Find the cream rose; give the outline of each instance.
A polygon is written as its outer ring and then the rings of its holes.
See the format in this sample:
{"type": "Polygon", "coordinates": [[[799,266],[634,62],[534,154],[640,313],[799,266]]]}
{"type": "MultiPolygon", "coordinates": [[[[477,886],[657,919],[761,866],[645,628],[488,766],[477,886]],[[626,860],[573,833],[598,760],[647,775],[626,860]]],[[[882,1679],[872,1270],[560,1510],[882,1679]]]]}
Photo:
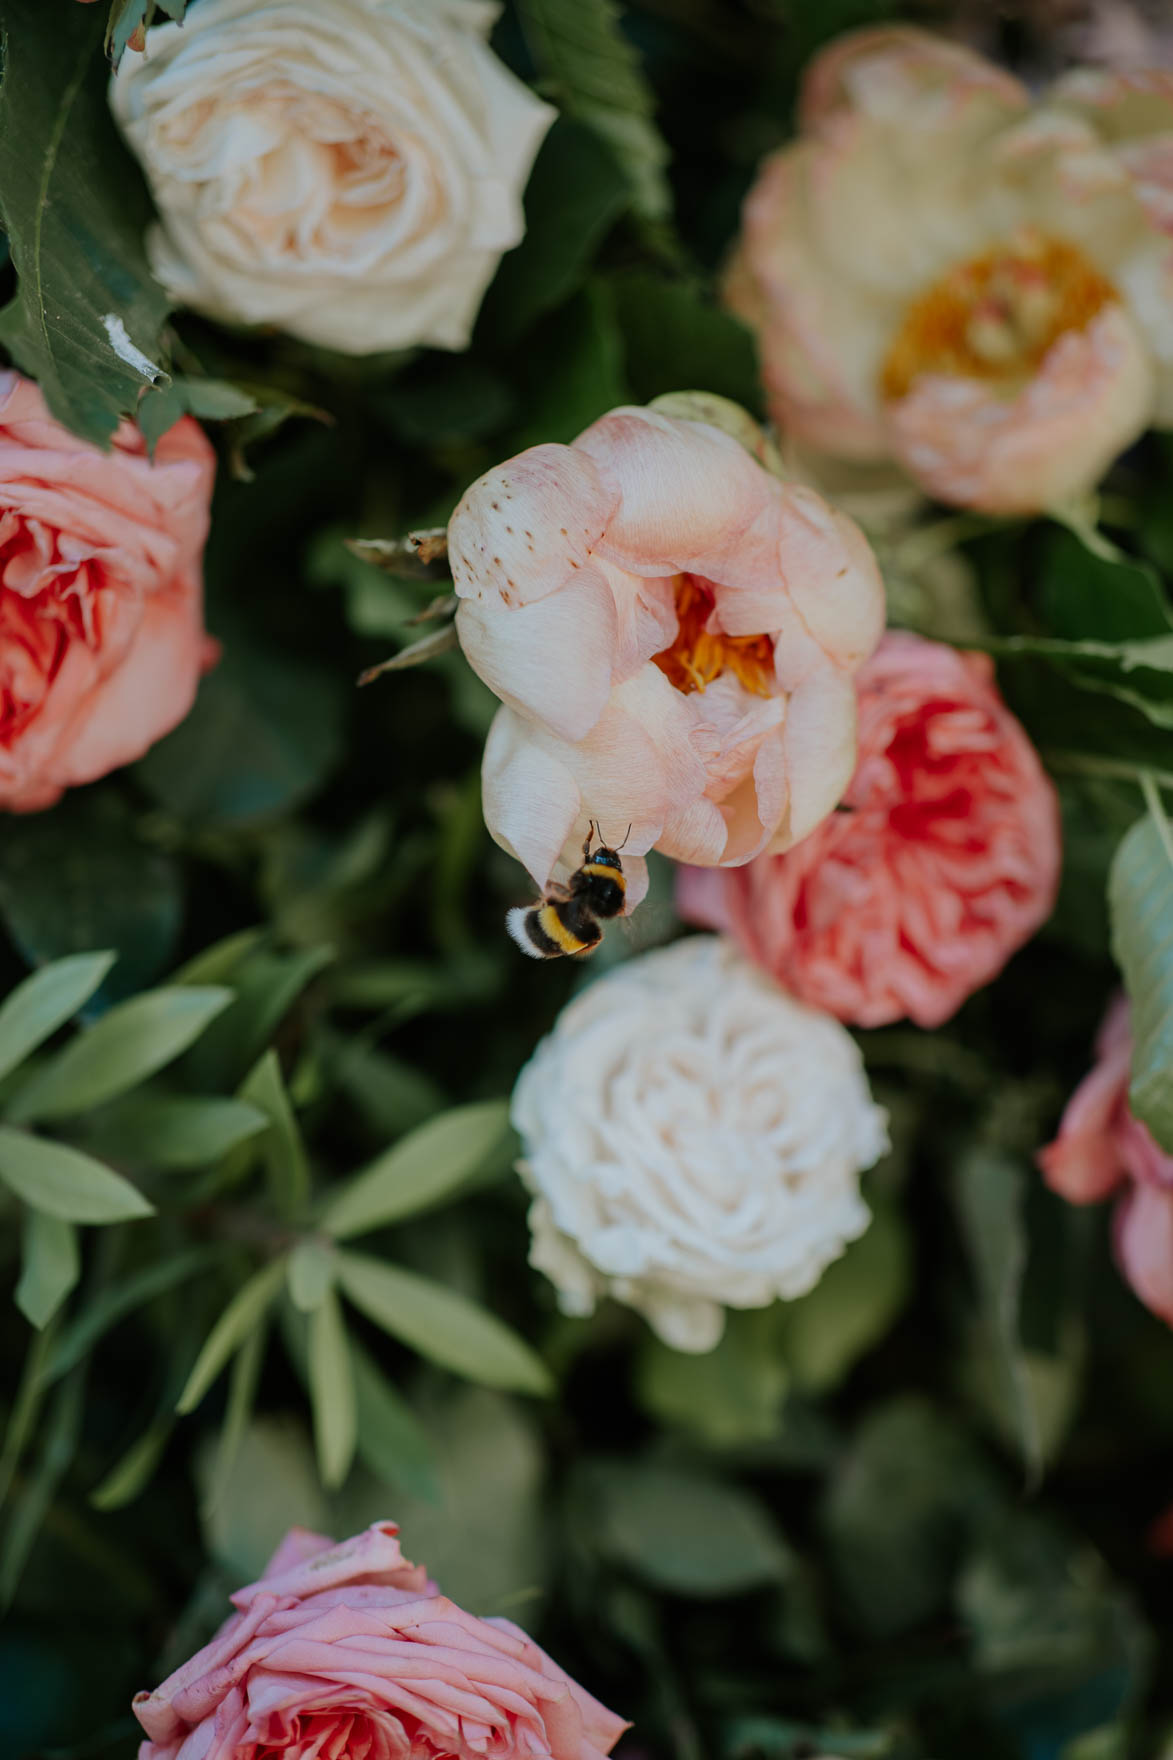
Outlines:
{"type": "Polygon", "coordinates": [[[706,1352],[720,1340],[726,1307],[749,1308],[804,1294],[870,1221],[858,1178],[887,1148],[885,1113],[871,1099],[858,1048],[838,1022],[793,1000],[748,964],[728,939],[699,935],[627,962],[598,981],[566,1008],[523,1072],[514,1091],[512,1117],[524,1148],[519,1170],[533,1193],[530,1261],[555,1283],[563,1311],[586,1315],[604,1293],[641,1311],[664,1340],[679,1350],[706,1352]]]}
{"type": "Polygon", "coordinates": [[[555,113],[507,70],[483,40],[498,8],[481,0],[200,0],[178,24],[151,30],[145,55],[127,54],[111,84],[111,107],[152,188],[162,221],[147,240],[155,274],[177,300],[225,320],[275,325],[310,342],[356,355],[420,344],[462,349],[500,256],[524,235],[521,195],[539,144],[555,113]]]}
{"type": "Polygon", "coordinates": [[[1017,514],[1053,508],[1090,491],[1114,458],[1149,425],[1173,422],[1173,256],[1171,236],[1173,73],[1071,76],[1036,105],[1019,81],[960,46],[907,26],[885,26],[840,38],[810,64],[802,90],[799,139],[767,160],[746,202],[742,235],[727,285],[728,300],[757,332],[773,415],[793,438],[858,461],[893,457],[930,495],[991,512],[1017,514]]]}

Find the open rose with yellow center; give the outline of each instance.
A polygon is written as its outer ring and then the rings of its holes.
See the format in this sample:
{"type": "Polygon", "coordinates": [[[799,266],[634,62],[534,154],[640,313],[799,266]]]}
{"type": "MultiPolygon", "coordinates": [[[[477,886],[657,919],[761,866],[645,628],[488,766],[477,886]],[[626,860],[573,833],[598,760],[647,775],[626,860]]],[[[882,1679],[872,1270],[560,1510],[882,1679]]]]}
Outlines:
{"type": "Polygon", "coordinates": [[[729,302],[757,331],[773,412],[796,439],[856,460],[894,457],[934,497],[992,512],[1027,513],[1060,505],[1089,492],[1117,454],[1151,424],[1173,424],[1173,73],[1070,75],[1036,108],[1021,83],[968,50],[915,29],[891,26],[844,37],[811,63],[802,93],[800,139],[767,160],[745,206],[743,233],[727,284],[729,302]]]}
{"type": "Polygon", "coordinates": [[[805,486],[778,482],[730,433],[652,408],[619,408],[594,423],[572,445],[539,445],[489,472],[468,490],[450,521],[449,538],[460,642],[473,667],[502,701],[486,745],[482,777],[487,827],[544,888],[559,861],[572,867],[591,820],[613,844],[625,838],[629,909],[647,887],[643,854],[652,847],[699,865],[734,865],[803,837],[837,804],[856,759],[854,672],[880,639],[884,596],[875,560],[858,527],[805,486]]]}

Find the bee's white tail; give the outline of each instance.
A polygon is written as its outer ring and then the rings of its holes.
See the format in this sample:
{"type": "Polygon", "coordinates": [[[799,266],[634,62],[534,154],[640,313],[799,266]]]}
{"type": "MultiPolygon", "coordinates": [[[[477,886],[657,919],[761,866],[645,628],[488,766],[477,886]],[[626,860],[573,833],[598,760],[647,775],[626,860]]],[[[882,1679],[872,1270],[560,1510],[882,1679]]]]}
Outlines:
{"type": "Polygon", "coordinates": [[[508,934],[527,956],[539,959],[543,957],[531,938],[528,930],[529,908],[521,907],[514,907],[507,912],[505,921],[508,934]]]}

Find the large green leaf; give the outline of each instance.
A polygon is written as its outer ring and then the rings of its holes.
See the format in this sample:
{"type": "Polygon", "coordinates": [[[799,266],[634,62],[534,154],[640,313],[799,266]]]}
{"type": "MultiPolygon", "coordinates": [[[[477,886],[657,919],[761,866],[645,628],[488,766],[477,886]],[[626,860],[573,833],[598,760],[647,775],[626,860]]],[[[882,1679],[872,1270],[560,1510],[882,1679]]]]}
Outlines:
{"type": "Polygon", "coordinates": [[[122,1094],[177,1057],[203,1032],[206,1026],[234,1000],[232,991],[223,987],[176,986],[153,991],[119,1005],[78,1036],[41,1069],[18,1094],[9,1115],[22,1121],[59,1118],[80,1113],[122,1094]]]}
{"type": "Polygon", "coordinates": [[[1067,640],[1091,639],[1112,642],[1166,636],[1173,627],[1173,610],[1155,569],[1130,559],[1108,560],[1091,552],[1071,532],[1056,532],[1046,549],[1040,586],[1041,605],[1052,635],[1067,640]]]}
{"type": "Polygon", "coordinates": [[[172,855],[142,844],[125,800],[111,788],[105,786],[68,796],[49,812],[9,819],[0,842],[0,914],[27,963],[38,966],[61,957],[105,948],[117,953],[117,962],[90,1003],[86,1013],[140,991],[156,980],[172,961],[182,919],[182,888],[178,864],[172,855]]]}
{"type": "Polygon", "coordinates": [[[351,1337],[350,1346],[355,1395],[359,1454],[366,1467],[380,1480],[410,1495],[434,1503],[440,1494],[436,1452],[418,1418],[365,1350],[351,1337]]]}
{"type": "Polygon", "coordinates": [[[529,337],[519,369],[525,420],[508,437],[509,450],[520,450],[545,442],[569,442],[608,410],[631,400],[624,369],[623,346],[609,285],[599,279],[589,283],[573,299],[538,325],[529,337]]]}
{"type": "Polygon", "coordinates": [[[733,1447],[766,1440],[777,1435],[790,1377],[781,1349],[781,1312],[777,1307],[729,1312],[721,1338],[713,1350],[699,1354],[674,1350],[650,1332],[643,1343],[638,1365],[638,1388],[641,1401],[658,1420],[683,1426],[716,1446],[733,1447]]]}
{"type": "Polygon", "coordinates": [[[1173,1153],[1173,831],[1155,788],[1147,785],[1149,811],[1123,838],[1113,862],[1109,882],[1113,950],[1122,970],[1131,1005],[1133,1049],[1130,1103],[1134,1114],[1145,1123],[1163,1148],[1173,1153]]]}
{"type": "Polygon", "coordinates": [[[0,1008],[0,1077],[7,1075],[34,1049],[74,1015],[95,991],[114,962],[115,955],[109,951],[74,955],[51,963],[22,981],[9,995],[0,1008]]]}
{"type": "Polygon", "coordinates": [[[304,1203],[309,1193],[309,1171],[300,1131],[284,1082],[277,1053],[271,1047],[261,1058],[240,1088],[241,1099],[259,1112],[268,1124],[262,1148],[271,1192],[282,1214],[294,1215],[304,1203]]]}
{"type": "Polygon", "coordinates": [[[327,1207],[321,1219],[322,1227],[336,1239],[346,1239],[408,1216],[447,1197],[474,1174],[501,1140],[508,1126],[508,1102],[491,1101],[455,1108],[415,1130],[352,1180],[327,1207]]]}
{"type": "Polygon", "coordinates": [[[51,27],[42,0],[0,0],[0,25],[4,42],[4,73],[0,96],[0,202],[18,280],[16,296],[0,315],[0,339],[24,371],[37,379],[54,415],[82,437],[106,445],[121,416],[134,411],[141,390],[161,376],[160,335],[170,302],[148,269],[141,241],[150,210],[137,168],[120,142],[107,109],[100,9],[73,4],[54,8],[51,27]]]}
{"type": "Polygon", "coordinates": [[[668,151],[653,121],[655,98],[643,74],[637,53],[624,36],[615,0],[519,0],[518,10],[525,35],[547,86],[562,110],[593,128],[608,144],[628,176],[636,209],[650,218],[661,219],[671,211],[671,196],[665,173],[668,151]]]}
{"type": "Polygon", "coordinates": [[[352,1463],[357,1440],[357,1423],[355,1389],[346,1330],[338,1298],[329,1288],[310,1315],[307,1361],[316,1451],[323,1484],[329,1489],[336,1489],[346,1477],[352,1463]]]}
{"type": "Polygon", "coordinates": [[[630,1568],[659,1589],[695,1596],[725,1596],[780,1581],[792,1569],[790,1552],[761,1502],[742,1489],[689,1469],[619,1460],[593,1463],[584,1476],[593,1519],[592,1532],[599,1549],[630,1568]]]}
{"type": "Polygon", "coordinates": [[[30,1207],[24,1218],[21,1276],[15,1291],[16,1304],[35,1327],[43,1329],[79,1280],[80,1264],[75,1224],[30,1207]]]}
{"type": "Polygon", "coordinates": [[[890,1206],[878,1206],[866,1234],[849,1246],[843,1257],[831,1264],[809,1294],[781,1306],[785,1357],[798,1386],[818,1394],[836,1386],[860,1357],[886,1334],[907,1300],[911,1289],[910,1247],[906,1230],[898,1213],[890,1206]]]}
{"type": "Polygon", "coordinates": [[[371,1257],[349,1252],[338,1252],[335,1272],[342,1291],[367,1317],[429,1359],[486,1386],[544,1395],[552,1388],[548,1370],[528,1345],[513,1331],[480,1306],[433,1281],[371,1257]]]}
{"type": "Polygon", "coordinates": [[[1084,640],[1068,641],[1050,637],[1018,636],[993,639],[985,644],[996,656],[1030,656],[1054,665],[1084,691],[1107,694],[1141,713],[1150,723],[1163,730],[1173,729],[1173,633],[1123,641],[1084,640]]]}
{"type": "Polygon", "coordinates": [[[698,388],[724,396],[755,414],[761,414],[761,390],[754,339],[742,323],[716,304],[708,290],[701,284],[668,279],[643,269],[617,273],[608,281],[626,348],[627,370],[636,399],[647,402],[661,395],[698,388]]]}
{"type": "Polygon", "coordinates": [[[74,1148],[5,1126],[0,1126],[0,1178],[26,1203],[48,1215],[73,1222],[103,1225],[154,1214],[153,1207],[132,1184],[104,1165],[74,1148]]]}
{"type": "Polygon", "coordinates": [[[265,1130],[269,1121],[259,1107],[238,1099],[147,1091],[130,1094],[106,1108],[86,1128],[86,1144],[111,1160],[146,1169],[185,1170],[207,1167],[239,1145],[265,1130]]]}

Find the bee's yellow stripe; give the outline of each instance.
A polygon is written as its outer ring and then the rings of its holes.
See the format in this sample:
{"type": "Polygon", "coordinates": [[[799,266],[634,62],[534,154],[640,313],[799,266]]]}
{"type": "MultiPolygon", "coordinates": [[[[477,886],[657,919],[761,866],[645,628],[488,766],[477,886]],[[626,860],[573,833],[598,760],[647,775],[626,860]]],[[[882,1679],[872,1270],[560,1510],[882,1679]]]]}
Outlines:
{"type": "Polygon", "coordinates": [[[588,876],[598,876],[612,879],[619,886],[621,891],[625,892],[626,886],[626,879],[621,871],[607,864],[588,862],[583,867],[581,871],[588,876]]]}
{"type": "Polygon", "coordinates": [[[547,937],[565,954],[576,954],[589,945],[564,925],[555,906],[547,902],[538,909],[538,924],[547,937]]]}

